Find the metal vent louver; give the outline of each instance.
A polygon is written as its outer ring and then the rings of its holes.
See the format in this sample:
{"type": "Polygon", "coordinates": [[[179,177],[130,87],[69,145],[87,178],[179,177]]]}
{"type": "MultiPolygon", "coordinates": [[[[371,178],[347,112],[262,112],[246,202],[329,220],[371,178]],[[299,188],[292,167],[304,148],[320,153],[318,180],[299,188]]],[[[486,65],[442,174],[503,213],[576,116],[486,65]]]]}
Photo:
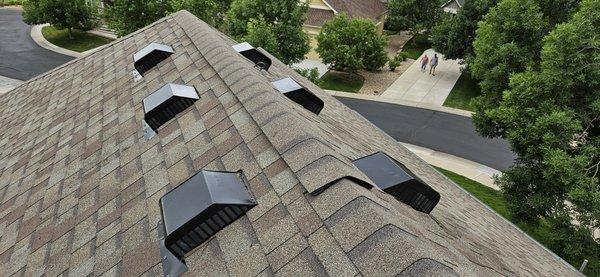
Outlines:
{"type": "Polygon", "coordinates": [[[274,82],[272,83],[276,89],[282,93],[287,97],[298,104],[302,106],[306,109],[318,115],[324,107],[324,102],[305,88],[299,84],[293,79],[288,77],[274,82]]]}
{"type": "Polygon", "coordinates": [[[162,218],[162,227],[163,241],[161,247],[169,252],[166,256],[163,252],[163,258],[168,265],[164,268],[172,272],[177,266],[177,262],[183,262],[184,255],[197,247],[224,228],[246,214],[256,203],[247,190],[242,172],[222,172],[202,170],[163,196],[159,202],[162,218]],[[174,260],[168,261],[170,255],[174,260]]]}
{"type": "Polygon", "coordinates": [[[248,43],[244,41],[244,43],[237,44],[232,46],[234,50],[242,55],[254,63],[259,69],[263,69],[268,71],[272,63],[271,59],[248,43]]]}
{"type": "Polygon", "coordinates": [[[145,114],[145,122],[155,131],[161,126],[175,117],[176,115],[192,105],[199,97],[194,87],[169,83],[153,93],[144,99],[143,102],[145,114]]]}
{"type": "Polygon", "coordinates": [[[174,51],[172,47],[167,45],[156,43],[152,43],[134,54],[134,66],[138,73],[143,76],[145,72],[146,72],[171,55],[174,51]]]}
{"type": "Polygon", "coordinates": [[[392,195],[398,200],[410,206],[414,209],[426,213],[430,213],[439,201],[440,197],[439,193],[434,190],[413,174],[403,165],[382,152],[378,152],[353,161],[354,165],[369,177],[379,188],[392,195]]]}

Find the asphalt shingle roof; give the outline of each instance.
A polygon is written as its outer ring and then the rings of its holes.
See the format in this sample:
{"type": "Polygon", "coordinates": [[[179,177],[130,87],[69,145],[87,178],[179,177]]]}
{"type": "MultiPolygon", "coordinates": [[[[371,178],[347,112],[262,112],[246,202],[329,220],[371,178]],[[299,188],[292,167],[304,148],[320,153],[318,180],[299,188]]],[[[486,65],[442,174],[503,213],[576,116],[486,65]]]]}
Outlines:
{"type": "Polygon", "coordinates": [[[328,21],[332,19],[335,15],[333,11],[329,10],[320,9],[314,8],[309,8],[308,12],[307,13],[307,18],[305,22],[306,25],[313,26],[321,26],[328,21]]]}
{"type": "Polygon", "coordinates": [[[386,5],[387,4],[380,0],[323,0],[327,2],[336,12],[341,13],[343,12],[347,14],[352,18],[357,17],[367,18],[377,22],[379,21],[379,17],[385,13],[387,9],[386,5]]]}
{"type": "Polygon", "coordinates": [[[161,218],[158,202],[161,196],[201,169],[243,171],[258,205],[189,254],[186,259],[189,269],[188,276],[324,275],[345,276],[519,275],[572,276],[578,273],[458,187],[366,120],[275,59],[269,72],[259,71],[230,47],[234,42],[183,10],[171,15],[86,57],[81,58],[23,84],[0,98],[0,275],[119,275],[130,276],[162,274],[158,245],[157,224],[161,218]],[[376,188],[369,188],[370,180],[351,164],[351,160],[382,150],[402,163],[441,194],[440,204],[429,215],[418,212],[376,188]],[[143,137],[141,122],[144,116],[142,99],[168,82],[194,85],[201,96],[200,100],[159,129],[155,137],[147,141],[143,137]],[[297,105],[275,90],[270,82],[290,75],[323,100],[326,106],[318,116],[297,105]],[[132,55],[152,41],[172,45],[174,54],[146,73],[142,81],[134,82],[132,55]]]}

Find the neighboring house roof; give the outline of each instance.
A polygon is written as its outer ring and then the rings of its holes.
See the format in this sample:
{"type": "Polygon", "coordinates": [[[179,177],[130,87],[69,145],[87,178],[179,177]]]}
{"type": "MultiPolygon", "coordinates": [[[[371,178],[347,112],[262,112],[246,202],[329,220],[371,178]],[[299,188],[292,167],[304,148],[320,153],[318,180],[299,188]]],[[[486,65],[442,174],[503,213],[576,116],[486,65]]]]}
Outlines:
{"type": "Polygon", "coordinates": [[[357,17],[370,19],[375,23],[379,23],[381,20],[381,16],[386,13],[387,9],[386,3],[379,0],[323,0],[326,4],[332,8],[334,13],[324,13],[328,10],[322,9],[310,8],[307,17],[306,25],[315,26],[322,26],[327,20],[332,18],[334,14],[345,13],[350,17],[355,18],[357,17]],[[314,24],[319,23],[321,24],[314,24]]]}
{"type": "Polygon", "coordinates": [[[326,22],[332,19],[335,15],[333,11],[329,10],[322,9],[310,8],[307,13],[307,18],[305,22],[305,25],[312,26],[321,26],[326,22]]]}
{"type": "Polygon", "coordinates": [[[453,5],[451,4],[455,3],[460,7],[464,6],[466,0],[450,0],[446,2],[441,6],[444,7],[449,5],[453,5]]]}
{"type": "Polygon", "coordinates": [[[442,9],[447,12],[450,12],[455,13],[464,6],[466,0],[449,0],[442,5],[442,9]]]}
{"type": "Polygon", "coordinates": [[[201,169],[242,171],[258,205],[186,256],[190,276],[320,275],[357,276],[505,275],[576,276],[578,272],[468,194],[368,121],[274,58],[269,72],[261,71],[231,48],[233,41],[184,10],[106,46],[91,55],[73,61],[23,84],[0,98],[0,275],[38,275],[55,276],[63,273],[76,276],[108,274],[130,276],[163,274],[158,244],[157,224],[161,218],[159,198],[201,169]],[[401,163],[441,194],[441,200],[430,215],[418,212],[376,188],[367,189],[362,185],[372,182],[350,161],[382,150],[401,163]],[[195,85],[201,98],[158,130],[158,134],[150,140],[144,140],[141,124],[144,114],[142,100],[168,82],[195,85]],[[325,105],[319,116],[309,112],[274,89],[271,82],[290,75],[324,101],[325,105]],[[131,73],[134,68],[132,55],[152,42],[171,45],[175,52],[136,82],[131,73]]]}

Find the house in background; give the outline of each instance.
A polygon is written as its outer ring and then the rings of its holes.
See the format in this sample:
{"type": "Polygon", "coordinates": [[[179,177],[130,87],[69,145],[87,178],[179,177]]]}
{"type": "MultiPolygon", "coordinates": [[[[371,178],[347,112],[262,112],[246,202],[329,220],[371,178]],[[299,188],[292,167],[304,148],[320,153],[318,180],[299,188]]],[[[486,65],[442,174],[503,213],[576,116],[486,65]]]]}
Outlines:
{"type": "Polygon", "coordinates": [[[442,6],[443,11],[446,12],[456,14],[464,5],[466,0],[450,0],[445,3],[442,6]]]}
{"type": "Polygon", "coordinates": [[[371,19],[376,25],[380,33],[383,32],[384,25],[387,9],[387,1],[379,0],[307,0],[309,3],[309,10],[307,14],[307,20],[305,21],[304,28],[310,35],[317,35],[324,23],[332,19],[337,14],[345,13],[352,18],[358,18],[356,17],[371,19]]]}

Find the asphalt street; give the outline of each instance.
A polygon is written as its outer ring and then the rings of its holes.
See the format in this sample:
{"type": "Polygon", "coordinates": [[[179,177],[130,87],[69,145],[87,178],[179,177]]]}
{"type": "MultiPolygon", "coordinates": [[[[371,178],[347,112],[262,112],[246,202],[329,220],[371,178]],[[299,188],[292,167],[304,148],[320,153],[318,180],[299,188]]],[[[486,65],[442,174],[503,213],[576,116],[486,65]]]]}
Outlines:
{"type": "Polygon", "coordinates": [[[512,152],[507,141],[500,139],[492,139],[484,138],[478,135],[469,117],[462,116],[441,112],[418,108],[379,102],[341,97],[336,98],[359,113],[398,141],[407,143],[427,148],[456,156],[482,164],[501,171],[505,170],[513,163],[515,156],[512,152]]]}
{"type": "Polygon", "coordinates": [[[4,76],[13,79],[26,80],[48,71],[73,59],[72,57],[56,53],[43,48],[37,45],[30,36],[31,27],[23,22],[20,10],[7,8],[0,8],[0,76],[4,76]]]}

